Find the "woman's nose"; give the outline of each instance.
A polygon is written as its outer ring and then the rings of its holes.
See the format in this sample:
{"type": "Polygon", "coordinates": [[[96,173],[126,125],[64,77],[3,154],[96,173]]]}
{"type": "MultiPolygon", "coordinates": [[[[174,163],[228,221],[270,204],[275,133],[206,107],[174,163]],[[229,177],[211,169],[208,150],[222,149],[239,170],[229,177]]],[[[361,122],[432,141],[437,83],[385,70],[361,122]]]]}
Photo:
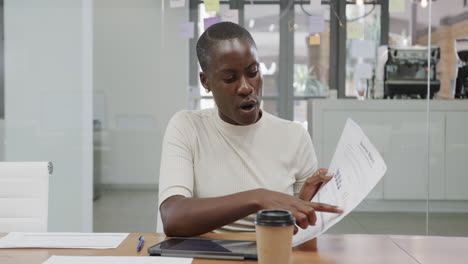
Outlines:
{"type": "Polygon", "coordinates": [[[245,77],[242,77],[239,89],[238,90],[238,94],[246,96],[246,95],[250,95],[253,91],[253,87],[250,86],[247,82],[245,77]]]}

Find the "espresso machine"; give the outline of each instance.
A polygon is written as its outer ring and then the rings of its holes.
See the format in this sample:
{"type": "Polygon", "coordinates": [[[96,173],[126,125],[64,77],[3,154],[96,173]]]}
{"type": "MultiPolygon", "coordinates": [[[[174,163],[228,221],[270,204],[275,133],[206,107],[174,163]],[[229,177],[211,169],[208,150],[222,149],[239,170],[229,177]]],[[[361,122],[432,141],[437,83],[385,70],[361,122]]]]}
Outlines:
{"type": "Polygon", "coordinates": [[[453,97],[456,98],[468,98],[468,38],[460,38],[455,40],[455,47],[457,63],[457,76],[455,84],[454,94],[453,97]]]}
{"type": "Polygon", "coordinates": [[[379,50],[380,54],[378,60],[378,68],[380,64],[381,70],[380,72],[382,81],[383,95],[384,98],[426,98],[427,94],[427,79],[428,73],[430,78],[430,98],[433,98],[434,94],[438,92],[440,88],[440,81],[436,79],[436,65],[440,58],[440,48],[432,46],[430,52],[430,69],[427,62],[428,51],[426,46],[397,47],[387,46],[382,46],[379,50]],[[382,47],[386,48],[386,52],[383,48],[382,47]]]}

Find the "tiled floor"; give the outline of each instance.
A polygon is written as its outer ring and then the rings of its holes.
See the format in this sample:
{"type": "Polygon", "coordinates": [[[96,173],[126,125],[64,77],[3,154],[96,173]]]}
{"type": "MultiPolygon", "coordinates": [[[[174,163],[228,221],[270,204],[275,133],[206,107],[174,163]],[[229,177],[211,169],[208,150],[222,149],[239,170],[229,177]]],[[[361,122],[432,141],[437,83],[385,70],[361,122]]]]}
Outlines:
{"type": "MultiPolygon", "coordinates": [[[[156,228],[157,191],[114,190],[110,191],[103,191],[99,199],[94,202],[94,232],[155,232],[156,228]]],[[[350,214],[328,231],[328,233],[340,234],[391,234],[414,235],[424,235],[426,231],[426,213],[383,213],[355,212],[350,214]]],[[[468,213],[431,213],[429,217],[429,234],[439,236],[468,236],[468,213]]]]}
{"type": "Polygon", "coordinates": [[[157,191],[108,190],[102,192],[98,199],[94,203],[94,232],[156,232],[156,219],[157,197],[157,191]]]}

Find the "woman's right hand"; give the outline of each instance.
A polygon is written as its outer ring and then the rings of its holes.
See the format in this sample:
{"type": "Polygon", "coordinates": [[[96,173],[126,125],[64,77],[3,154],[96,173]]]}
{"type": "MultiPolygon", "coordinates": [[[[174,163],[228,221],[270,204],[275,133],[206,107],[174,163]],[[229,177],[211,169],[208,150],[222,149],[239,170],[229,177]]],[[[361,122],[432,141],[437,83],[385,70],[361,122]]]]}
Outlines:
{"type": "MultiPolygon", "coordinates": [[[[258,201],[260,209],[281,209],[290,211],[296,220],[296,225],[305,230],[309,225],[315,225],[317,218],[315,212],[343,213],[343,211],[336,206],[320,203],[310,202],[302,200],[293,196],[278,192],[268,190],[263,188],[257,190],[256,194],[258,201]]],[[[294,233],[298,232],[297,231],[297,227],[295,227],[294,233]]]]}

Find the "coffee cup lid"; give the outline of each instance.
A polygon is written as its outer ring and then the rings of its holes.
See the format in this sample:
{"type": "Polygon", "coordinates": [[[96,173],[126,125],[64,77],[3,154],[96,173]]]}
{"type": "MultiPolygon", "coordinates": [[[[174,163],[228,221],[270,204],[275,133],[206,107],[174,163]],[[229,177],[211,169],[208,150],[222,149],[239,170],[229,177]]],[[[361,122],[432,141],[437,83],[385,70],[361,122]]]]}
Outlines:
{"type": "Polygon", "coordinates": [[[254,222],[256,225],[267,226],[287,226],[294,225],[295,223],[295,219],[292,215],[290,211],[284,210],[261,210],[257,212],[257,216],[254,222]]]}

